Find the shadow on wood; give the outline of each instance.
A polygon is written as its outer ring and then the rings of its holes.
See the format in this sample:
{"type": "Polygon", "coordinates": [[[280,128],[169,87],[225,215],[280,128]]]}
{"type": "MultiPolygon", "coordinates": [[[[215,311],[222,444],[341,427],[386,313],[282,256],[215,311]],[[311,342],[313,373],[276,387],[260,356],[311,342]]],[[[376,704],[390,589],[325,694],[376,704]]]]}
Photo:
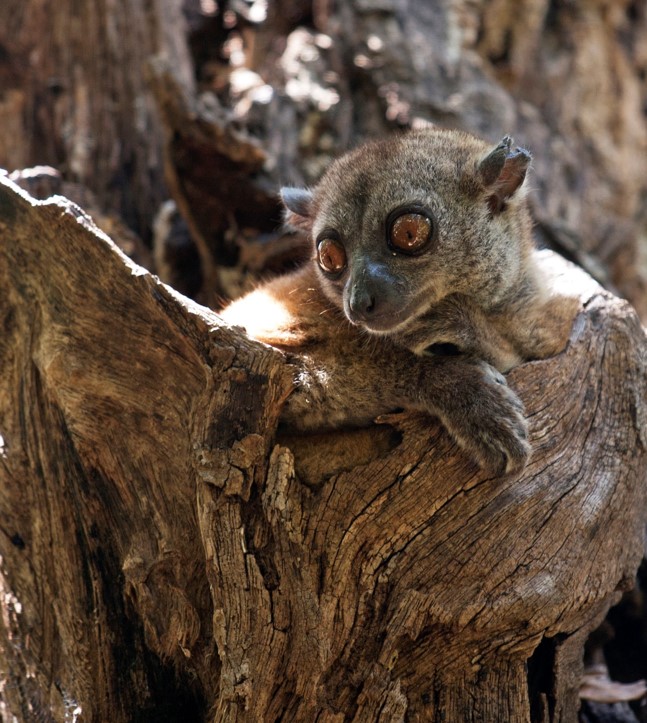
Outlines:
{"type": "MultiPolygon", "coordinates": [[[[534,452],[522,476],[487,480],[432,419],[409,413],[390,415],[370,429],[311,438],[275,438],[276,421],[292,382],[282,354],[221,323],[217,315],[177,295],[123,256],[78,208],[61,199],[39,204],[0,178],[0,553],[1,557],[0,712],[24,720],[400,721],[573,721],[584,638],[624,588],[630,587],[641,555],[645,520],[645,337],[631,306],[585,281],[581,308],[564,354],[515,369],[508,378],[526,404],[534,452]]],[[[582,273],[572,268],[562,283],[581,285],[582,273]]]]}

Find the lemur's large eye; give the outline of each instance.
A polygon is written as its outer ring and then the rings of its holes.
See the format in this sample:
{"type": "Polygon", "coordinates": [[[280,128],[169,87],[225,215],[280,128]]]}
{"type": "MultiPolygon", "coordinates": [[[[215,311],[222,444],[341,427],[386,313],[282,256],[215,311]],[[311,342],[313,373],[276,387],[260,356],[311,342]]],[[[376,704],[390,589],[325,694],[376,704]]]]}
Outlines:
{"type": "Polygon", "coordinates": [[[419,254],[433,239],[435,234],[435,226],[431,218],[421,211],[415,210],[405,210],[398,213],[391,218],[388,227],[388,244],[395,251],[411,255],[419,254]]]}
{"type": "Polygon", "coordinates": [[[342,243],[334,238],[328,237],[324,237],[317,243],[317,259],[320,266],[327,274],[338,274],[345,269],[347,262],[346,252],[342,243]]]}

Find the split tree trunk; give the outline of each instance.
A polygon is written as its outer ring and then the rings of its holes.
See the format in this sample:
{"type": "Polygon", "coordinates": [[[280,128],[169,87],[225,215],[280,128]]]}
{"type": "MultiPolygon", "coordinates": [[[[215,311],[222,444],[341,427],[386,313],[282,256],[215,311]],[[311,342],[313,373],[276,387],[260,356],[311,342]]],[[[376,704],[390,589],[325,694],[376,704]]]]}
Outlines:
{"type": "Polygon", "coordinates": [[[621,590],[631,586],[641,554],[645,520],[645,338],[633,310],[569,268],[562,283],[581,287],[582,306],[564,354],[515,369],[509,379],[527,406],[534,454],[520,478],[488,479],[466,460],[434,420],[416,414],[394,414],[368,430],[275,441],[276,420],[291,383],[282,355],[221,324],[215,314],[177,295],[122,255],[81,216],[61,202],[34,204],[7,181],[0,181],[0,318],[4,336],[0,348],[0,552],[1,558],[0,703],[2,715],[20,720],[408,721],[574,721],[583,641],[621,590]]]}

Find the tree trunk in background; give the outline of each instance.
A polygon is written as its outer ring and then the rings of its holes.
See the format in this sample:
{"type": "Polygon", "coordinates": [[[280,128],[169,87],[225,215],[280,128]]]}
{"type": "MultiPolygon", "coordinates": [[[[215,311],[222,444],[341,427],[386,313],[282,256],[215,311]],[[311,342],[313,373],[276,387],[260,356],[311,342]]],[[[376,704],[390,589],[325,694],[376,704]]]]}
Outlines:
{"type": "Polygon", "coordinates": [[[170,188],[191,229],[204,268],[202,298],[212,300],[214,286],[221,293],[234,293],[241,286],[240,269],[264,275],[258,264],[267,262],[267,251],[257,248],[257,238],[276,226],[279,217],[274,195],[280,183],[313,183],[336,153],[366,137],[424,120],[473,131],[493,141],[510,132],[534,153],[533,198],[539,240],[577,261],[604,284],[626,296],[645,319],[647,310],[647,8],[641,0],[551,2],[547,0],[477,0],[446,3],[437,0],[271,1],[263,23],[262,3],[219,3],[221,10],[207,16],[198,0],[120,0],[111,4],[61,2],[51,7],[37,0],[4,0],[0,10],[0,165],[10,170],[44,162],[62,170],[65,180],[84,183],[97,195],[104,211],[117,212],[146,240],[162,197],[162,123],[167,126],[166,173],[170,188]],[[175,98],[157,81],[166,68],[175,76],[175,98]],[[254,149],[241,151],[245,138],[254,149]]]}
{"type": "MultiPolygon", "coordinates": [[[[581,289],[581,310],[564,354],[520,367],[508,376],[529,414],[534,455],[521,478],[487,480],[459,454],[442,430],[421,415],[393,415],[367,430],[308,438],[275,438],[276,419],[291,382],[283,356],[220,324],[215,314],[180,297],[128,261],[70,203],[35,205],[0,178],[0,718],[51,721],[542,721],[574,721],[584,639],[622,590],[631,586],[643,545],[646,482],[645,337],[633,310],[569,267],[562,282],[581,289]]],[[[44,163],[56,167],[13,176],[38,197],[59,191],[81,204],[135,258],[148,266],[153,235],[158,273],[210,305],[305,256],[299,241],[279,232],[278,186],[314,182],[333,156],[365,137],[428,121],[471,130],[495,141],[508,132],[534,152],[533,199],[539,241],[561,251],[647,314],[647,11],[641,2],[376,0],[281,0],[264,3],[163,0],[86,3],[3,0],[0,17],[0,166],[11,170],[44,163]],[[166,187],[180,213],[164,206],[166,187]]]]}
{"type": "Polygon", "coordinates": [[[52,4],[39,0],[11,1],[0,3],[0,149],[0,166],[10,170],[44,164],[58,168],[66,180],[89,186],[104,209],[120,215],[138,234],[149,235],[153,216],[164,197],[161,167],[162,127],[145,78],[145,68],[152,55],[164,53],[187,88],[192,88],[192,71],[181,5],[173,0],[116,0],[112,2],[80,2],[65,0],[52,4]]]}

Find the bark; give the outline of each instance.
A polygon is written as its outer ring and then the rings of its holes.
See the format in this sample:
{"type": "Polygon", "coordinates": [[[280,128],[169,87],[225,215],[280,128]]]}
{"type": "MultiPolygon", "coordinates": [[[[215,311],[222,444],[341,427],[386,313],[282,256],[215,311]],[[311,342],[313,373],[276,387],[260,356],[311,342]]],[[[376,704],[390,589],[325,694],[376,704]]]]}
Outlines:
{"type": "Polygon", "coordinates": [[[56,167],[64,174],[65,180],[86,186],[95,194],[104,211],[118,214],[138,235],[149,236],[152,218],[165,195],[161,170],[162,127],[144,74],[145,66],[153,54],[165,55],[184,85],[193,88],[192,67],[186,41],[181,4],[172,0],[121,0],[93,3],[62,0],[53,7],[38,0],[19,2],[3,2],[0,7],[0,123],[4,130],[0,143],[0,166],[11,170],[45,164],[56,167]]]}
{"type": "Polygon", "coordinates": [[[221,324],[215,314],[175,294],[121,254],[77,209],[60,201],[35,204],[7,180],[0,180],[0,279],[3,338],[0,360],[0,539],[2,602],[0,661],[2,715],[28,720],[398,721],[573,721],[577,707],[578,674],[585,635],[632,580],[640,558],[645,520],[645,338],[634,311],[570,266],[562,283],[581,288],[582,306],[564,354],[515,369],[509,379],[526,404],[534,453],[527,470],[518,478],[488,479],[464,458],[433,420],[406,412],[389,416],[373,428],[312,437],[275,438],[276,419],[292,379],[281,354],[221,324]]]}
{"type": "Polygon", "coordinates": [[[215,98],[211,98],[211,105],[206,107],[188,94],[180,84],[167,60],[159,57],[149,68],[151,86],[159,105],[167,132],[166,157],[166,179],[180,210],[187,221],[199,254],[203,279],[201,299],[214,307],[225,291],[217,273],[216,261],[223,267],[235,265],[239,253],[241,230],[253,228],[256,233],[273,231],[281,214],[278,197],[273,190],[259,182],[255,176],[261,171],[267,155],[257,141],[235,129],[227,114],[215,98]]]}

